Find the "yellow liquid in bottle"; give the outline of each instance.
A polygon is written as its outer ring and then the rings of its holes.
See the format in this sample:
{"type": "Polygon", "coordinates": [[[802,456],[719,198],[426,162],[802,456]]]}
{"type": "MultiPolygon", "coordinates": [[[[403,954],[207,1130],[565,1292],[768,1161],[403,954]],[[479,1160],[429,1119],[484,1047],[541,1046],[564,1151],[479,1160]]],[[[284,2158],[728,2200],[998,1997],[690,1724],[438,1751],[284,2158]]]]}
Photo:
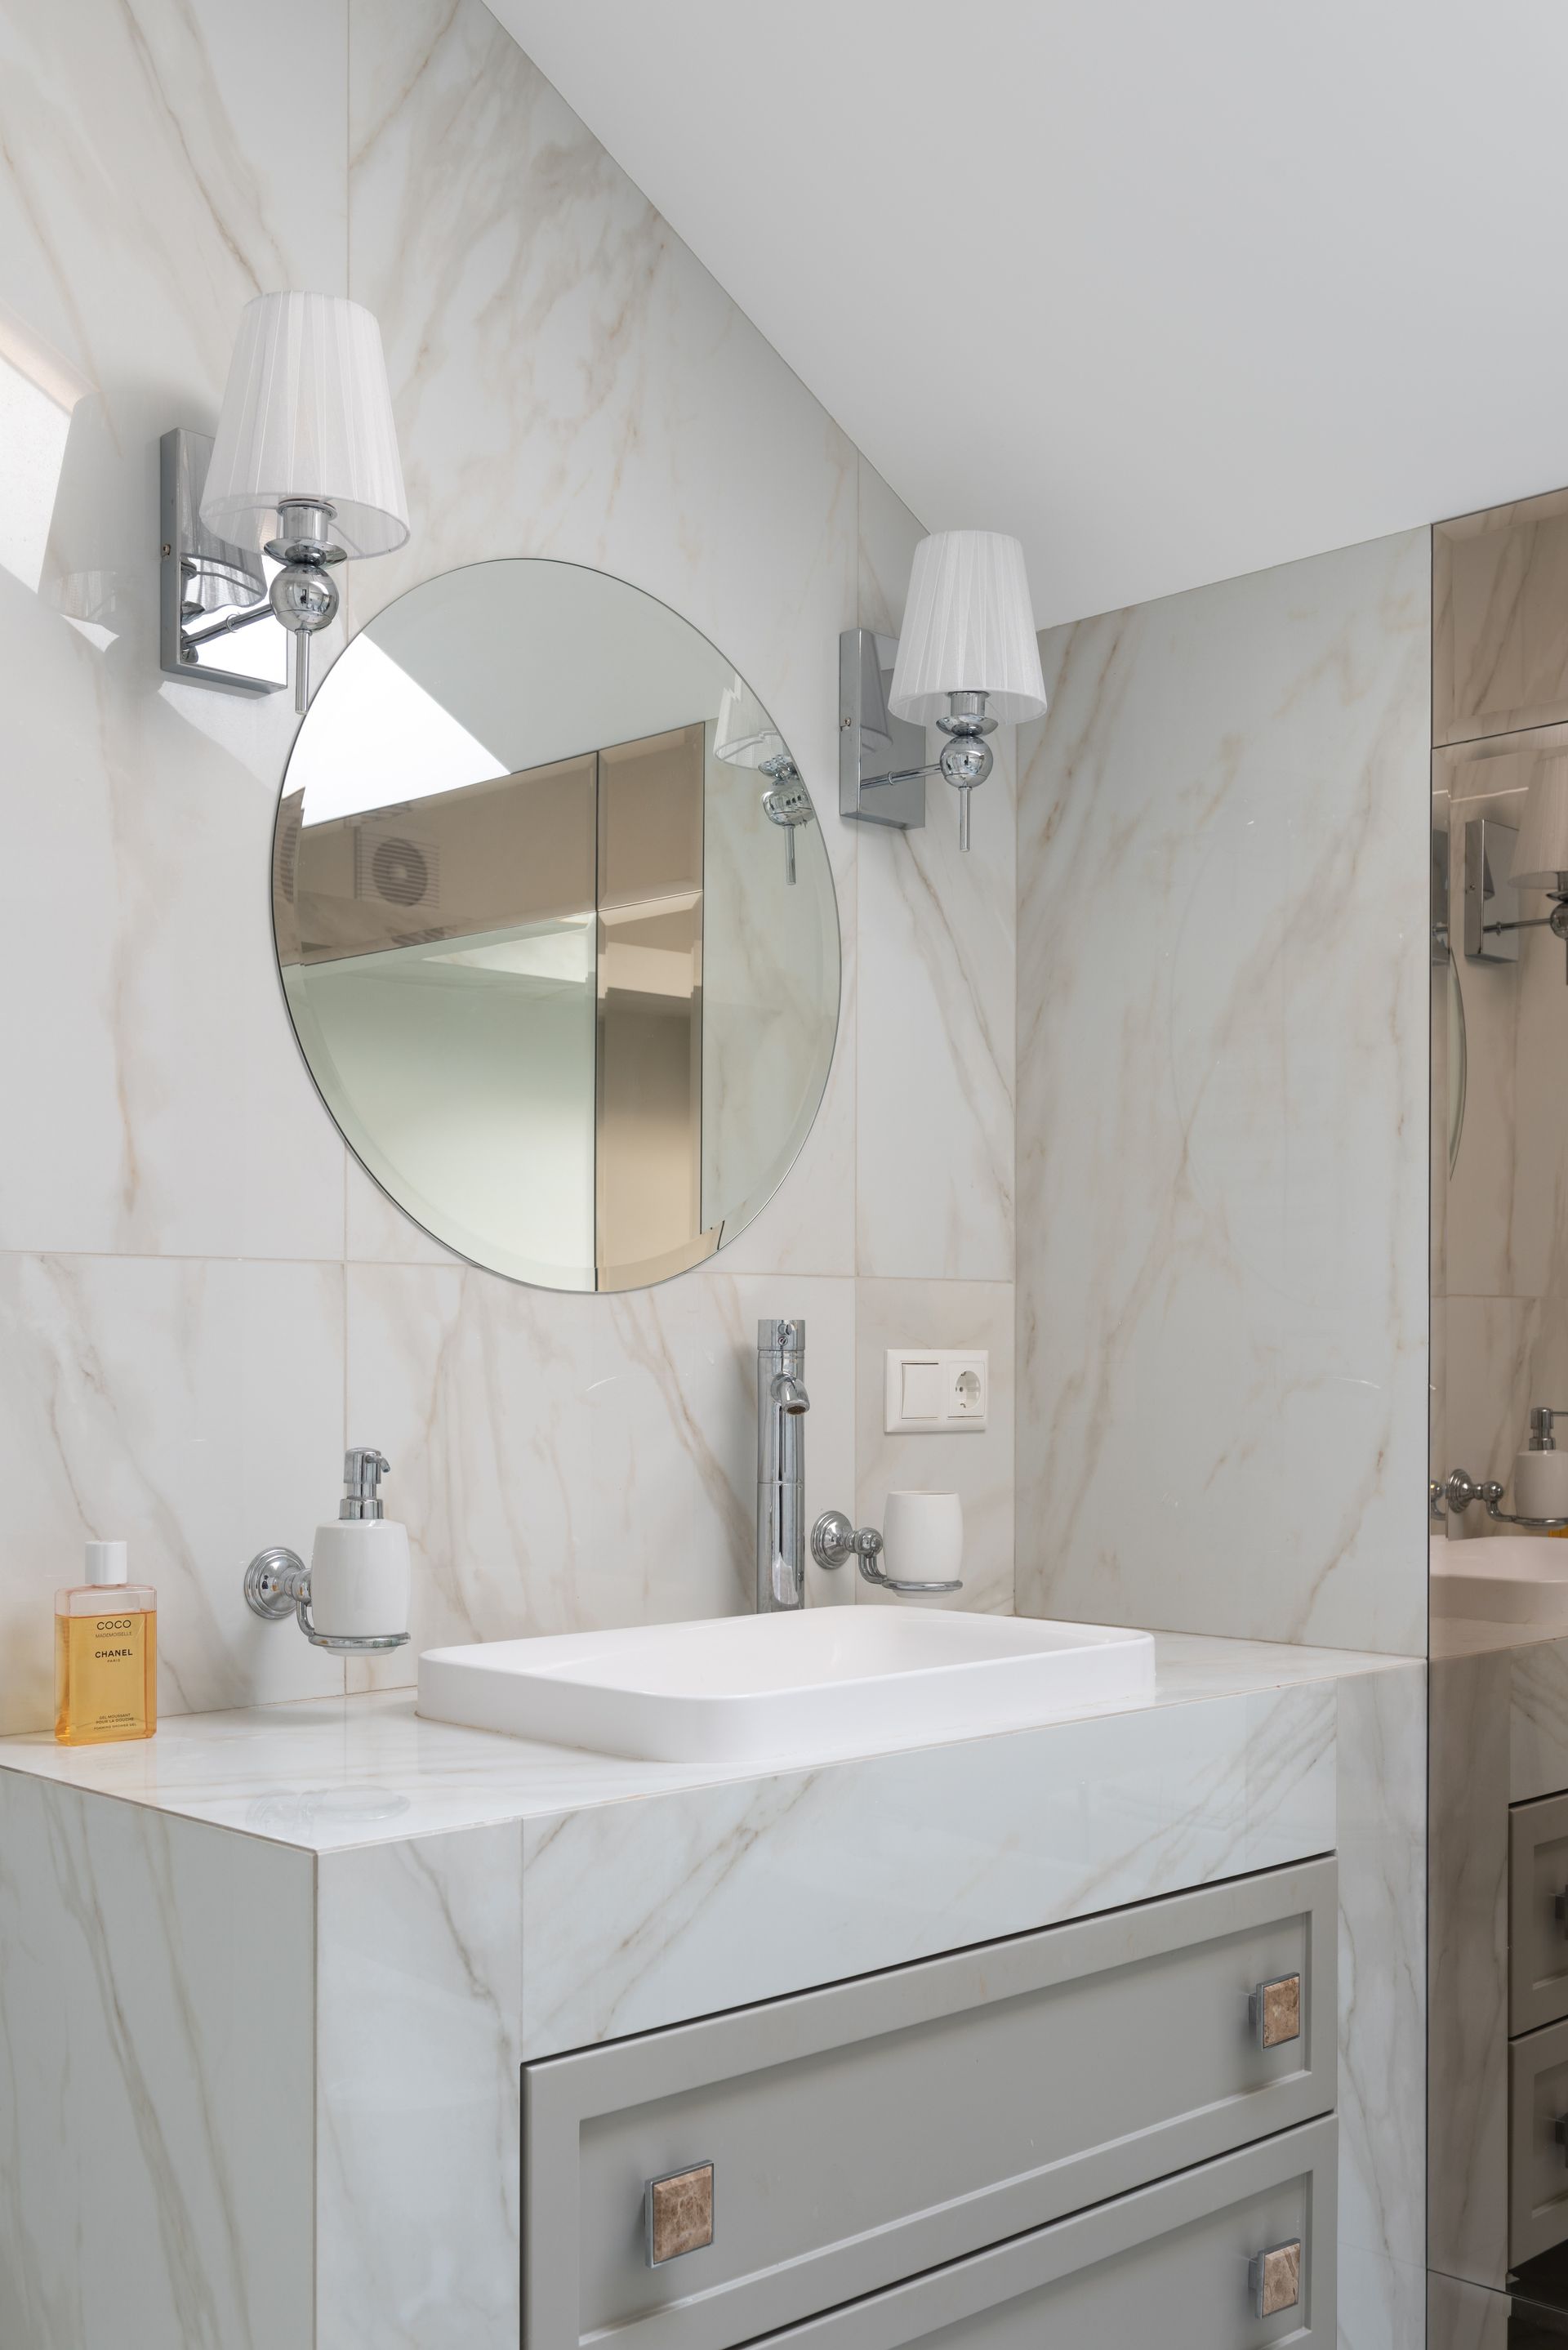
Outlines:
{"type": "Polygon", "coordinates": [[[72,1745],[151,1738],[156,1730],[156,1611],[138,1610],[77,1617],[56,1615],[56,1739],[72,1745]]]}

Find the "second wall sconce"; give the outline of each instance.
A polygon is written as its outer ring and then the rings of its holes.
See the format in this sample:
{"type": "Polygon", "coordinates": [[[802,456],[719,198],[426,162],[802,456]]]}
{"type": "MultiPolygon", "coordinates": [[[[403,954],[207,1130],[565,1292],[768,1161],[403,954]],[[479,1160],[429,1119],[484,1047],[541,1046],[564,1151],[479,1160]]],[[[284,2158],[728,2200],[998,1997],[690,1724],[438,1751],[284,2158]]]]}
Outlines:
{"type": "Polygon", "coordinates": [[[392,552],[410,536],[380,331],[371,313],[342,296],[287,292],[259,296],[244,309],[214,442],[182,429],[162,439],[162,668],[183,681],[244,693],[268,693],[286,683],[286,646],[293,639],[296,709],[303,713],[309,700],[309,639],[334,619],[340,601],[331,569],[343,560],[392,552]],[[260,633],[239,657],[232,639],[259,624],[260,633]],[[263,555],[277,567],[267,583],[263,555]]]}
{"type": "Polygon", "coordinates": [[[1022,545],[995,532],[957,531],[930,535],[916,549],[902,635],[896,642],[860,629],[845,632],[840,640],[840,814],[848,818],[909,830],[924,826],[926,779],[940,773],[960,794],[960,847],[971,847],[971,792],[986,779],[994,762],[987,737],[999,723],[1016,724],[1043,714],[1047,706],[1022,545]],[[923,728],[933,723],[949,738],[938,761],[926,762],[923,728]]]}

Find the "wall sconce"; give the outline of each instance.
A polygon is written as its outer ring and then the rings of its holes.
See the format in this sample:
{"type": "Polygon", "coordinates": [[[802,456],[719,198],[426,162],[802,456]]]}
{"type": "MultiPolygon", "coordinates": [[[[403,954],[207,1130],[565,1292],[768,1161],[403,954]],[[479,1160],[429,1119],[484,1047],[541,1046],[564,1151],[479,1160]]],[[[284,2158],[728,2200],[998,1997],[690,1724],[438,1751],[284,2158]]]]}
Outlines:
{"type": "Polygon", "coordinates": [[[785,882],[793,887],[796,881],[795,827],[811,821],[814,813],[810,798],[783,738],[751,690],[739,679],[722,692],[715,733],[714,756],[722,762],[763,774],[771,780],[761,799],[767,819],[785,832],[785,882]]]}
{"type": "Polygon", "coordinates": [[[309,638],[335,618],[340,598],[330,568],[345,559],[393,552],[410,536],[379,328],[370,312],[343,297],[291,292],[260,296],[245,306],[214,442],[183,430],[166,434],[161,444],[163,509],[162,668],[181,680],[252,694],[276,691],[286,681],[287,642],[294,639],[295,709],[303,713],[309,700],[309,638]],[[241,657],[232,646],[236,633],[269,622],[241,657]],[[262,555],[278,566],[268,585],[262,555]]]}
{"type": "Polygon", "coordinates": [[[1469,818],[1465,827],[1465,951],[1468,961],[1517,964],[1520,931],[1543,926],[1568,945],[1568,752],[1540,756],[1529,787],[1522,826],[1518,830],[1490,817],[1469,818]],[[1519,914],[1519,892],[1542,890],[1555,901],[1549,915],[1525,919],[1519,914]]]}
{"type": "Polygon", "coordinates": [[[1000,723],[1017,724],[1044,713],[1047,705],[1022,546],[1016,539],[990,532],[959,531],[930,535],[916,548],[902,635],[896,645],[864,629],[846,631],[840,640],[840,815],[907,830],[925,822],[925,779],[940,773],[960,794],[960,847],[969,851],[971,793],[989,776],[994,760],[986,738],[1000,723]],[[950,738],[938,762],[924,762],[924,727],[933,723],[950,738]]]}

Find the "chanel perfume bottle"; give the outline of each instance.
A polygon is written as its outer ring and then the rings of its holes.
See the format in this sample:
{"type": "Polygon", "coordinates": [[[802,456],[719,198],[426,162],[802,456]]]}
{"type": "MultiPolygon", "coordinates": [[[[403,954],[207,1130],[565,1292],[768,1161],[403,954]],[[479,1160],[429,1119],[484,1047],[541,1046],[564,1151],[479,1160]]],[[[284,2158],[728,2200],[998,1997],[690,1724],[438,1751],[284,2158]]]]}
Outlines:
{"type": "Polygon", "coordinates": [[[149,1739],[156,1730],[156,1593],[151,1587],[129,1583],[125,1541],[92,1542],[86,1545],[86,1582],[56,1594],[56,1739],[60,1742],[74,1745],[149,1739]]]}

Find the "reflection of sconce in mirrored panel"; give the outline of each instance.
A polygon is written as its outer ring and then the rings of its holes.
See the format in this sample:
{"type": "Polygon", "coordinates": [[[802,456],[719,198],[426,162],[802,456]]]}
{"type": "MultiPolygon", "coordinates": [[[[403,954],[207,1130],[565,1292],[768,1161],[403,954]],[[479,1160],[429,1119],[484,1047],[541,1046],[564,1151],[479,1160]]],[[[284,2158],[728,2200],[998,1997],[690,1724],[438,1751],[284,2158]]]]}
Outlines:
{"type": "Polygon", "coordinates": [[[302,713],[309,702],[309,638],[335,619],[340,598],[330,570],[342,560],[395,551],[410,535],[379,328],[369,312],[342,297],[291,292],[259,296],[244,311],[215,441],[181,431],[164,435],[162,453],[162,668],[171,675],[232,691],[266,693],[286,683],[286,644],[294,638],[296,707],[302,713]],[[260,637],[240,655],[233,639],[259,625],[260,637]]]}
{"type": "Polygon", "coordinates": [[[1017,724],[1044,713],[1046,699],[1022,546],[1016,539],[991,532],[956,531],[929,536],[916,549],[904,623],[889,680],[881,656],[886,640],[857,629],[841,638],[840,813],[846,817],[908,830],[925,823],[925,779],[940,773],[960,794],[960,847],[970,849],[970,795],[991,773],[994,758],[986,738],[999,723],[1017,724]],[[933,723],[949,738],[937,762],[924,763],[923,728],[933,723]],[[903,734],[911,765],[889,755],[896,725],[903,734]]]}
{"type": "Polygon", "coordinates": [[[1486,817],[1469,819],[1465,827],[1465,949],[1467,959],[1485,962],[1518,963],[1520,931],[1545,927],[1568,945],[1568,752],[1542,754],[1536,763],[1527,795],[1522,827],[1516,828],[1486,817]],[[1521,892],[1542,891],[1553,900],[1550,913],[1526,918],[1521,914],[1521,892]]]}
{"type": "Polygon", "coordinates": [[[722,694],[714,741],[714,756],[723,763],[765,774],[771,780],[761,799],[767,820],[785,832],[785,882],[792,887],[796,881],[795,828],[811,821],[814,812],[810,797],[780,733],[745,682],[738,678],[722,694]]]}

